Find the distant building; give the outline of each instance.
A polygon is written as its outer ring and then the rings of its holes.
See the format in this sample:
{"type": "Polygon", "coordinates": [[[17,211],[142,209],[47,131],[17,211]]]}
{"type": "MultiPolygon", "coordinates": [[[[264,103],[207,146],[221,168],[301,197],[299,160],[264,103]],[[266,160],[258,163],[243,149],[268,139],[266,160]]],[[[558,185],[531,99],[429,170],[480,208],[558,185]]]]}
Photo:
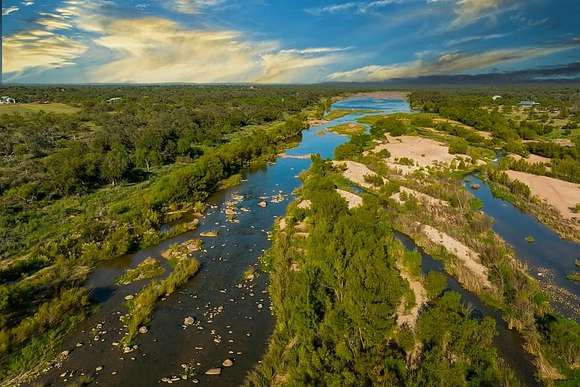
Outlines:
{"type": "Polygon", "coordinates": [[[122,98],[118,97],[114,97],[107,100],[108,103],[114,103],[118,102],[122,100],[122,98]]]}
{"type": "Polygon", "coordinates": [[[14,104],[16,103],[15,99],[7,96],[3,96],[1,97],[0,98],[0,104],[14,104]]]}
{"type": "Polygon", "coordinates": [[[502,98],[502,96],[498,95],[494,95],[492,98],[493,101],[495,101],[502,98]]]}
{"type": "Polygon", "coordinates": [[[535,106],[540,105],[540,104],[534,101],[528,100],[524,100],[519,103],[519,106],[523,108],[531,108],[535,106]]]}

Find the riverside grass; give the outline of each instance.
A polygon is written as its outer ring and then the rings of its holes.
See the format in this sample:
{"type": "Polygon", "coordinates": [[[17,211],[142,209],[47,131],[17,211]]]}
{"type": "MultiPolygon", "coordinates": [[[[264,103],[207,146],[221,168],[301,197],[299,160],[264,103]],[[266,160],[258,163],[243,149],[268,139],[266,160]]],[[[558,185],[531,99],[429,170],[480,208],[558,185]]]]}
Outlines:
{"type": "Polygon", "coordinates": [[[124,316],[123,320],[127,327],[127,331],[121,342],[126,346],[132,345],[139,331],[140,327],[148,323],[154,310],[157,300],[163,296],[168,296],[174,293],[176,289],[182,285],[199,271],[200,265],[199,260],[183,257],[175,266],[171,274],[165,279],[158,281],[154,281],[146,286],[132,299],[127,301],[128,314],[124,316]]]}

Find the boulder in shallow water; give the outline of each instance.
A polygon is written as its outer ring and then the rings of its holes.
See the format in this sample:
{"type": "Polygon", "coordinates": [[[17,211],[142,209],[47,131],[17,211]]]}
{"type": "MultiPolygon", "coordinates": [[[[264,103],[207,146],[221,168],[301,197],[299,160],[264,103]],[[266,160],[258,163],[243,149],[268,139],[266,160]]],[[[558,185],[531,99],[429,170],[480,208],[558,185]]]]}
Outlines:
{"type": "Polygon", "coordinates": [[[141,326],[139,329],[139,333],[141,334],[145,334],[148,333],[148,328],[145,326],[141,326]]]}
{"type": "Polygon", "coordinates": [[[258,207],[259,206],[263,208],[267,207],[267,202],[265,201],[261,201],[258,203],[258,207]]]}
{"type": "Polygon", "coordinates": [[[224,367],[232,367],[234,365],[234,361],[233,360],[228,358],[229,359],[225,359],[222,364],[223,364],[224,367]]]}
{"type": "Polygon", "coordinates": [[[478,190],[480,187],[480,185],[476,183],[475,183],[471,185],[471,188],[474,190],[478,190]]]}
{"type": "Polygon", "coordinates": [[[183,324],[187,326],[190,326],[194,324],[195,320],[193,317],[189,316],[185,318],[183,324]]]}
{"type": "Polygon", "coordinates": [[[221,368],[211,368],[204,373],[207,375],[221,375],[221,368]]]}

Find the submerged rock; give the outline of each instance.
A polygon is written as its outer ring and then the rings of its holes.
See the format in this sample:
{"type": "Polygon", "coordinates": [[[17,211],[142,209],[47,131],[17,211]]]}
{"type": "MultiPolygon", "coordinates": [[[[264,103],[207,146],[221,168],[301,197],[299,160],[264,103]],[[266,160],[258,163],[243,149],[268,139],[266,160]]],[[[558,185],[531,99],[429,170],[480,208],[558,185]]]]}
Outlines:
{"type": "Polygon", "coordinates": [[[221,375],[221,368],[211,368],[204,373],[207,375],[221,375]]]}
{"type": "Polygon", "coordinates": [[[261,201],[258,203],[258,207],[259,206],[263,208],[267,207],[267,202],[265,201],[261,201]]]}

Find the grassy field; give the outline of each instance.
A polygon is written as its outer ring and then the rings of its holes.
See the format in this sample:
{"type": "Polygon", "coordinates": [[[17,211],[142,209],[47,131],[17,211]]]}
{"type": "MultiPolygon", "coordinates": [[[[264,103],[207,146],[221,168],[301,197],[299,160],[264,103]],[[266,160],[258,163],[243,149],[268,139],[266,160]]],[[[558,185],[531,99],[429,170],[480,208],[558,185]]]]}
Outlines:
{"type": "Polygon", "coordinates": [[[22,114],[29,113],[35,113],[41,111],[48,113],[52,113],[69,114],[75,113],[81,110],[81,109],[64,104],[60,103],[51,103],[47,104],[33,103],[27,103],[25,104],[18,104],[0,105],[0,114],[11,114],[18,113],[22,114]]]}

